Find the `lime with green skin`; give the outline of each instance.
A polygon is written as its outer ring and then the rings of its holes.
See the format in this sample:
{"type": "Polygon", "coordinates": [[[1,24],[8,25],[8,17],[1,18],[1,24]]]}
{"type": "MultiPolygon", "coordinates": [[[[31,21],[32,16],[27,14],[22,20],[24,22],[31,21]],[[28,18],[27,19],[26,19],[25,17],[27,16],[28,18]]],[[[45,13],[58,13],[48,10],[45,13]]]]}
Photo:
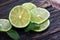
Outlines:
{"type": "Polygon", "coordinates": [[[14,7],[13,7],[11,11],[10,10],[9,19],[10,21],[13,26],[17,28],[23,28],[27,26],[30,22],[30,20],[31,16],[29,10],[28,10],[23,7],[19,5],[14,7]]]}
{"type": "Polygon", "coordinates": [[[31,22],[34,23],[40,24],[48,19],[50,15],[49,11],[45,10],[47,9],[41,8],[35,8],[31,10],[31,22]]]}
{"type": "Polygon", "coordinates": [[[47,20],[41,24],[38,25],[40,25],[39,28],[31,29],[36,32],[41,32],[45,30],[49,27],[50,23],[50,22],[51,21],[47,20]]]}
{"type": "Polygon", "coordinates": [[[0,31],[1,31],[5,32],[10,30],[12,27],[9,21],[10,20],[4,19],[0,19],[0,31]]]}
{"type": "Polygon", "coordinates": [[[36,8],[38,7],[34,4],[29,2],[27,3],[22,4],[22,7],[27,8],[25,9],[31,10],[35,8],[36,8]]]}

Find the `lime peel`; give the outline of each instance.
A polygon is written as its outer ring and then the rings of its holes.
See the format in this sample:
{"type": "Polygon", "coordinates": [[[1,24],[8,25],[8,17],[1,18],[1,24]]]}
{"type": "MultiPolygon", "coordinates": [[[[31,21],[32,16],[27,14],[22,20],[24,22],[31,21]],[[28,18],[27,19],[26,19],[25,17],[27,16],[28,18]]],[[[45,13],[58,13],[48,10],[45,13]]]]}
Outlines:
{"type": "Polygon", "coordinates": [[[7,19],[0,19],[0,31],[1,31],[5,32],[10,30],[12,27],[10,23],[7,19]]]}
{"type": "Polygon", "coordinates": [[[34,8],[36,9],[32,9],[31,12],[31,22],[34,23],[40,24],[45,21],[50,17],[50,14],[46,9],[42,8],[34,8]],[[44,12],[43,13],[43,11],[44,11],[44,12]]]}
{"type": "Polygon", "coordinates": [[[36,8],[38,7],[34,4],[30,2],[22,4],[22,7],[27,8],[25,9],[31,10],[35,8],[36,8]]]}
{"type": "Polygon", "coordinates": [[[25,8],[19,5],[14,7],[10,12],[10,14],[9,14],[9,19],[12,25],[13,25],[14,27],[16,27],[16,28],[23,28],[26,27],[30,23],[30,18],[31,18],[31,16],[29,10],[25,9],[25,8]],[[16,18],[15,20],[15,22],[14,21],[12,18],[16,18]],[[23,21],[25,24],[23,24],[23,21]],[[19,12],[17,13],[17,11],[19,12]],[[18,17],[16,18],[16,16],[18,17]],[[26,23],[24,21],[26,21],[26,23]],[[15,12],[13,13],[13,12],[15,12]],[[12,17],[12,16],[14,16],[12,17]],[[19,18],[17,19],[17,18],[19,18]],[[18,10],[19,10],[19,11],[18,10]],[[20,20],[20,21],[19,21],[20,20]],[[13,21],[13,22],[12,21],[13,21]],[[14,22],[14,23],[13,22],[14,22]],[[17,22],[17,23],[16,22],[17,22]],[[15,23],[16,23],[16,24],[15,23]],[[20,23],[20,24],[19,24],[20,23]],[[18,24],[19,24],[19,25],[18,24]]]}
{"type": "Polygon", "coordinates": [[[47,19],[44,23],[40,24],[40,28],[38,29],[33,29],[33,31],[37,32],[41,32],[45,30],[49,27],[50,23],[49,19],[48,21],[47,19]],[[42,29],[42,27],[43,27],[43,28],[42,29]]]}

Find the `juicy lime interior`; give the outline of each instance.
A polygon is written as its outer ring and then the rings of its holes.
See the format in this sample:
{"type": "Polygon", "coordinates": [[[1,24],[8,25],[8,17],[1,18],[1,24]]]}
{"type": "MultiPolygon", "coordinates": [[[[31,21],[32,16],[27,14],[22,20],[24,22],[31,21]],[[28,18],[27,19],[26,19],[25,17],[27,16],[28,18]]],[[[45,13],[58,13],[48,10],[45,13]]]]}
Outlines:
{"type": "Polygon", "coordinates": [[[46,9],[40,8],[34,8],[36,9],[32,9],[31,12],[31,21],[32,23],[36,23],[39,24],[43,22],[49,18],[50,14],[46,9]]]}
{"type": "Polygon", "coordinates": [[[34,30],[32,31],[40,32],[48,28],[48,27],[50,23],[49,19],[48,21],[47,19],[46,21],[41,24],[40,24],[39,28],[32,29],[34,30]]]}
{"type": "Polygon", "coordinates": [[[29,10],[36,8],[36,7],[37,6],[32,3],[29,2],[27,3],[22,4],[23,7],[29,10]]]}
{"type": "Polygon", "coordinates": [[[11,29],[12,27],[10,23],[7,19],[0,19],[0,31],[7,31],[11,29]]]}
{"type": "Polygon", "coordinates": [[[9,19],[12,25],[18,28],[22,28],[27,26],[29,24],[30,20],[30,12],[26,9],[22,7],[19,5],[20,6],[15,6],[11,11],[9,15],[9,19]]]}

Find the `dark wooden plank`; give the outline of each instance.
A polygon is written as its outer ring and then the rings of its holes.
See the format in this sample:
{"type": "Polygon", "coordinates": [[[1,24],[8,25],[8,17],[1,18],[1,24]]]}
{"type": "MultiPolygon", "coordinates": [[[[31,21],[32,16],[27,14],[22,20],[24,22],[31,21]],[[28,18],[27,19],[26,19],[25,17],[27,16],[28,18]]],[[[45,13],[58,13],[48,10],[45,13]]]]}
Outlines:
{"type": "MultiPolygon", "coordinates": [[[[38,33],[31,31],[27,33],[24,32],[24,29],[20,29],[14,28],[12,29],[15,29],[20,35],[21,40],[60,40],[60,10],[55,10],[57,9],[53,8],[51,6],[46,8],[47,9],[48,9],[51,15],[49,19],[50,19],[51,23],[48,29],[43,32],[39,33],[38,33]]],[[[41,1],[43,0],[8,0],[10,1],[6,0],[8,1],[4,0],[5,1],[0,0],[0,18],[8,19],[8,16],[10,11],[14,6],[23,4],[23,3],[27,2],[31,2],[35,4],[39,7],[41,7],[41,3],[42,3],[41,1]]],[[[0,40],[12,40],[6,33],[0,32],[0,40]]],[[[42,4],[42,5],[43,5],[44,4],[42,4]]]]}

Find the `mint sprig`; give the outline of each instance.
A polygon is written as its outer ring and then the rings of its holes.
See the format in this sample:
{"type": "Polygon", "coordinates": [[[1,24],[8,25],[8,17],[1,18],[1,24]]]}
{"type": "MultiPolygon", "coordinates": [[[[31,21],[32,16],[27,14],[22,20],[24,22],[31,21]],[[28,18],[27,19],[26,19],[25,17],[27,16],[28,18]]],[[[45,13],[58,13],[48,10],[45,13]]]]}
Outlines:
{"type": "Polygon", "coordinates": [[[14,30],[12,29],[6,32],[13,40],[19,40],[20,38],[19,34],[14,30]]]}
{"type": "Polygon", "coordinates": [[[35,23],[30,23],[26,29],[25,28],[25,32],[29,32],[31,30],[39,28],[40,25],[35,23]]]}

